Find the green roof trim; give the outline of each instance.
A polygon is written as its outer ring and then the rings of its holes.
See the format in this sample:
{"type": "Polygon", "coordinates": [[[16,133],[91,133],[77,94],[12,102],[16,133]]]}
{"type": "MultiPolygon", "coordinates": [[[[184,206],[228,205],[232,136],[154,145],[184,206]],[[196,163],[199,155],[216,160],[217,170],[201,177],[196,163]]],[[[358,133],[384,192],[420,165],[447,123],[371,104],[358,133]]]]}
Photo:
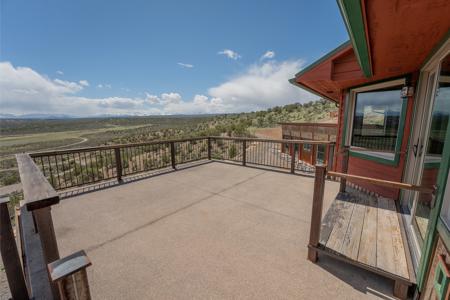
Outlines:
{"type": "Polygon", "coordinates": [[[361,4],[361,0],[337,0],[338,5],[345,24],[348,32],[358,61],[365,76],[369,77],[373,76],[372,71],[368,44],[367,46],[366,34],[363,15],[361,4]]]}
{"type": "Polygon", "coordinates": [[[349,40],[339,45],[339,46],[328,53],[314,62],[295,74],[295,77],[298,77],[314,68],[334,55],[342,50],[346,47],[350,45],[351,45],[350,40],[349,40]]]}

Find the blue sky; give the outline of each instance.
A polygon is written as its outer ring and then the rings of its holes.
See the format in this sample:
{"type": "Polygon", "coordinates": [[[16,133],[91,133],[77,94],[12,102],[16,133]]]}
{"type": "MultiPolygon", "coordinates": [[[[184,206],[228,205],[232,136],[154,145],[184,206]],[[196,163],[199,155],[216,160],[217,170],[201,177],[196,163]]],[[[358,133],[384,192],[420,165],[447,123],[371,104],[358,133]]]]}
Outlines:
{"type": "Polygon", "coordinates": [[[0,103],[3,113],[62,113],[82,115],[91,115],[107,113],[156,114],[227,112],[262,109],[275,105],[308,101],[314,97],[285,84],[297,71],[348,39],[337,5],[335,0],[313,1],[40,1],[1,0],[1,14],[0,77],[0,103]],[[74,104],[87,109],[75,109],[74,104]]]}

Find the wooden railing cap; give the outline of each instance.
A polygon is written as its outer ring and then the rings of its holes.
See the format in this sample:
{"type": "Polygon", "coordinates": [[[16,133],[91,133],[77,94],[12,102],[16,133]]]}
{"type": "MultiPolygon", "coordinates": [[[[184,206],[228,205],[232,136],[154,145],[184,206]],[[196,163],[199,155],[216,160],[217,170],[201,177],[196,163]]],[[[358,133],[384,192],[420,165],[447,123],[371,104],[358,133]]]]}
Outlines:
{"type": "Polygon", "coordinates": [[[53,262],[48,265],[48,269],[52,282],[58,281],[85,268],[89,267],[92,263],[87,256],[84,250],[79,251],[74,253],[66,257],[53,262]]]}
{"type": "Polygon", "coordinates": [[[0,204],[7,203],[10,201],[9,197],[0,197],[0,204]]]}
{"type": "Polygon", "coordinates": [[[23,153],[16,155],[17,162],[26,206],[29,211],[46,207],[59,203],[60,197],[48,181],[44,175],[28,154],[23,153]]]}

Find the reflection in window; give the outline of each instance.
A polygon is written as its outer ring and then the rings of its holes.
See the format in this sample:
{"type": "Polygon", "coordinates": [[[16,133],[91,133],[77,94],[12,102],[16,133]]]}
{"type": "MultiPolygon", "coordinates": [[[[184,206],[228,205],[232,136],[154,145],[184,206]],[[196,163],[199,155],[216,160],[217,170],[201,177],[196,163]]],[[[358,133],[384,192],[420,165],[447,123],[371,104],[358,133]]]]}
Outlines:
{"type": "Polygon", "coordinates": [[[375,150],[389,151],[393,152],[395,149],[402,108],[402,99],[400,96],[401,87],[375,91],[357,93],[356,98],[352,137],[351,145],[375,150]]]}
{"type": "Polygon", "coordinates": [[[450,108],[449,104],[450,94],[450,77],[445,78],[444,76],[441,76],[436,93],[434,107],[432,117],[431,126],[427,150],[427,159],[430,155],[430,158],[436,157],[440,157],[442,155],[446,132],[450,114],[450,108]]]}

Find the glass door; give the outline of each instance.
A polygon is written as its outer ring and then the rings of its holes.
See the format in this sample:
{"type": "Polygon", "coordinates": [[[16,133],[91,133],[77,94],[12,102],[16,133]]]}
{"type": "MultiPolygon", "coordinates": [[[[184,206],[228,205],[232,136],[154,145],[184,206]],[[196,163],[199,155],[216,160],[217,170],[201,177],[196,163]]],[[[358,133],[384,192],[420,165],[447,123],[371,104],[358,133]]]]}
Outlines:
{"type": "MultiPolygon", "coordinates": [[[[450,54],[446,56],[442,62],[440,68],[428,76],[427,88],[425,100],[425,106],[428,106],[429,110],[423,109],[423,121],[421,125],[421,136],[413,147],[414,154],[417,158],[414,173],[416,174],[415,183],[422,186],[433,187],[437,184],[437,177],[440,165],[450,113],[450,77],[446,66],[450,58],[450,54]]],[[[419,247],[422,248],[428,225],[431,210],[434,204],[432,195],[421,193],[414,193],[410,199],[409,206],[411,213],[410,224],[419,247]]]]}

